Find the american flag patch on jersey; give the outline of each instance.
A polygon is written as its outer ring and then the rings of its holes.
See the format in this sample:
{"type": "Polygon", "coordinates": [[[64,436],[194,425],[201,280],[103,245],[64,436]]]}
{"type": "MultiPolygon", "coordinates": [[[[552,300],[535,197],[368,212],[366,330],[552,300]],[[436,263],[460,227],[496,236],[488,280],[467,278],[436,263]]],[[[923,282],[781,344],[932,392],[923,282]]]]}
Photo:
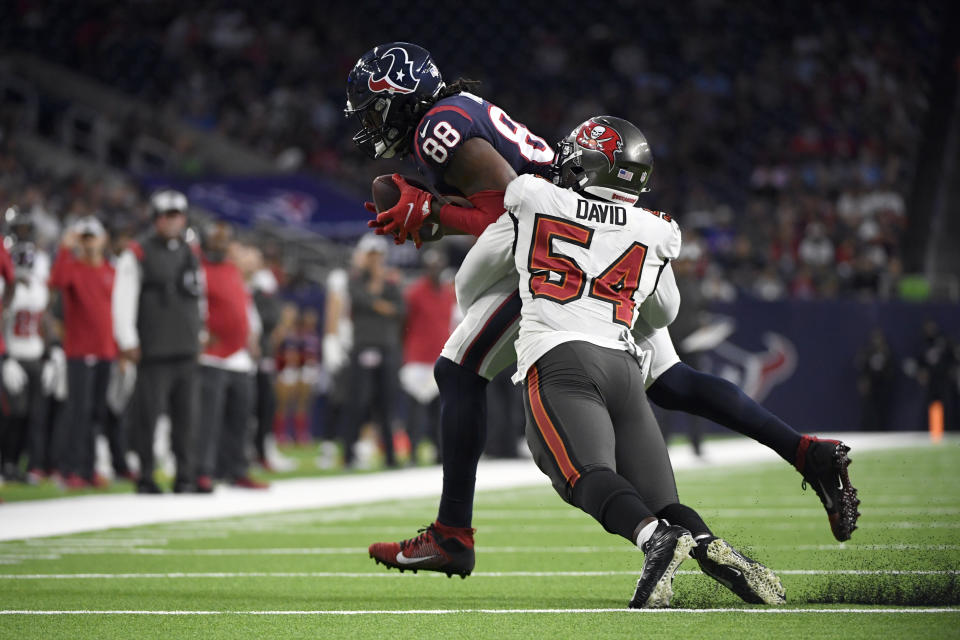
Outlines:
{"type": "Polygon", "coordinates": [[[633,172],[629,171],[624,168],[619,169],[617,174],[618,178],[628,181],[632,180],[634,175],[633,172]]]}

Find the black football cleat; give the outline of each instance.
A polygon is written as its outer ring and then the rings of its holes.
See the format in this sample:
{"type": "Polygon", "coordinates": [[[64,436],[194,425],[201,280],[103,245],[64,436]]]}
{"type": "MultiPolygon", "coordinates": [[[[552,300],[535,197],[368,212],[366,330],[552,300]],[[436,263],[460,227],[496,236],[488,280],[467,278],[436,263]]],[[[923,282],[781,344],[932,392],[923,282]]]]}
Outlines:
{"type": "Polygon", "coordinates": [[[785,591],[779,578],[773,571],[739,552],[721,538],[712,537],[697,540],[697,546],[690,552],[704,573],[729,589],[746,602],[753,604],[779,605],[786,602],[785,591]]]}
{"type": "Polygon", "coordinates": [[[154,495],[163,493],[162,489],[152,480],[148,478],[142,478],[137,482],[136,489],[137,494],[145,494],[154,495]]]}
{"type": "Polygon", "coordinates": [[[665,521],[660,520],[652,536],[641,548],[645,555],[643,567],[634,595],[628,606],[634,609],[668,607],[673,594],[672,584],[675,572],[696,544],[690,532],[683,527],[668,525],[665,521]]]}
{"type": "Polygon", "coordinates": [[[802,487],[811,485],[817,494],[826,510],[834,537],[840,542],[849,540],[860,515],[858,508],[860,501],[857,496],[857,491],[851,484],[848,473],[848,466],[852,463],[848,455],[850,448],[841,441],[822,439],[809,436],[803,436],[797,451],[795,466],[804,478],[802,487]]]}
{"type": "Polygon", "coordinates": [[[374,543],[368,548],[369,555],[378,564],[382,564],[388,568],[396,568],[403,572],[411,569],[415,574],[419,569],[444,573],[449,577],[456,574],[465,579],[471,573],[475,565],[475,558],[473,536],[476,530],[469,528],[449,527],[438,522],[435,522],[422,529],[417,537],[396,543],[374,543]]]}

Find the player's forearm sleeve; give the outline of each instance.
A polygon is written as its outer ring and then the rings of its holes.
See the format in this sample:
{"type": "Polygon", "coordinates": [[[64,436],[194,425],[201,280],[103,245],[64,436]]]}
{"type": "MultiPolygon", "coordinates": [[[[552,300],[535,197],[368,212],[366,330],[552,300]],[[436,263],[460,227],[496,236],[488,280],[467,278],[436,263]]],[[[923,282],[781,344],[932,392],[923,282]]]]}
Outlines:
{"type": "Polygon", "coordinates": [[[461,309],[466,309],[491,286],[515,270],[514,258],[512,250],[514,239],[514,224],[509,214],[503,214],[498,221],[488,227],[468,253],[455,277],[456,296],[461,309]]]}
{"type": "Polygon", "coordinates": [[[132,251],[127,250],[122,253],[117,262],[115,279],[111,302],[112,306],[113,326],[114,334],[117,345],[121,350],[133,349],[139,346],[139,339],[137,331],[137,320],[139,297],[141,285],[141,274],[139,262],[132,251]]]}
{"type": "Polygon", "coordinates": [[[449,204],[444,205],[437,214],[441,224],[464,232],[479,237],[487,227],[495,222],[505,212],[504,201],[504,191],[479,191],[467,198],[474,206],[470,208],[449,204]]]}
{"type": "Polygon", "coordinates": [[[640,308],[640,314],[647,324],[656,329],[669,326],[677,316],[680,304],[680,295],[672,269],[668,262],[660,273],[656,287],[653,293],[645,299],[640,308]]]}

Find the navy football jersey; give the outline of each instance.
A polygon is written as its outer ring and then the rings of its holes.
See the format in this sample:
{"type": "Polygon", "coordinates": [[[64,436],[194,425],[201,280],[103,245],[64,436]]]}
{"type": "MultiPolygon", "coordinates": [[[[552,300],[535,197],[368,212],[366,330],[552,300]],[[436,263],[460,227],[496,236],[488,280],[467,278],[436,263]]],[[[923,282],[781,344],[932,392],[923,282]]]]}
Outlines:
{"type": "Polygon", "coordinates": [[[545,175],[554,158],[554,151],[546,141],[530,132],[526,127],[510,118],[502,109],[466,91],[439,101],[422,117],[415,134],[413,156],[418,168],[439,191],[447,193],[457,190],[443,182],[443,176],[454,152],[469,138],[479,137],[488,141],[513,168],[518,175],[532,173],[545,175]]]}

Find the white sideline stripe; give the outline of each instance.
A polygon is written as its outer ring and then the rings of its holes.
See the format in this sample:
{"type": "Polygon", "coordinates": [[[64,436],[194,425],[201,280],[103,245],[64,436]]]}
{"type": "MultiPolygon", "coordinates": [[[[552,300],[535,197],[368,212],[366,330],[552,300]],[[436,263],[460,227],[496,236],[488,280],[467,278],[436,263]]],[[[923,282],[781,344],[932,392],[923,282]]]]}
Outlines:
{"type": "MultiPolygon", "coordinates": [[[[7,503],[0,506],[0,540],[15,540],[151,524],[201,520],[310,509],[358,505],[394,500],[437,499],[443,475],[439,466],[375,473],[277,481],[268,490],[258,491],[220,487],[211,495],[178,495],[146,496],[134,494],[96,495],[7,503]]],[[[701,470],[713,472],[720,468],[743,468],[760,463],[783,463],[776,454],[758,443],[742,438],[707,443],[705,448],[710,459],[705,461],[695,458],[687,445],[671,447],[670,454],[674,470],[701,470]]],[[[477,491],[531,487],[548,488],[549,482],[530,460],[484,460],[478,465],[477,491]]],[[[926,433],[846,433],[838,435],[857,453],[872,450],[931,446],[926,433]]],[[[957,441],[951,433],[944,438],[949,444],[957,441]]]]}
{"type": "Polygon", "coordinates": [[[960,613],[959,608],[911,608],[818,608],[814,609],[792,608],[725,608],[703,609],[630,609],[616,608],[530,609],[430,609],[408,610],[231,610],[223,611],[185,610],[0,610],[0,615],[120,615],[170,616],[271,615],[329,616],[381,615],[454,615],[474,613],[487,614],[577,614],[585,613],[672,614],[735,613],[768,614],[818,614],[822,613],[833,614],[839,613],[858,614],[923,614],[960,613]]]}
{"type": "MultiPolygon", "coordinates": [[[[362,578],[385,579],[407,578],[411,576],[397,572],[201,572],[195,573],[171,572],[169,573],[81,573],[41,574],[0,574],[0,580],[86,579],[223,579],[246,578],[362,578]]],[[[817,576],[824,575],[960,575],[960,570],[820,570],[792,569],[774,571],[779,575],[817,576]]],[[[629,575],[635,576],[639,573],[639,569],[632,571],[551,571],[475,572],[470,577],[483,578],[522,577],[599,577],[629,575]]],[[[676,575],[701,575],[699,570],[679,570],[676,575]]],[[[424,575],[441,578],[447,576],[436,572],[425,572],[424,575]]]]}

